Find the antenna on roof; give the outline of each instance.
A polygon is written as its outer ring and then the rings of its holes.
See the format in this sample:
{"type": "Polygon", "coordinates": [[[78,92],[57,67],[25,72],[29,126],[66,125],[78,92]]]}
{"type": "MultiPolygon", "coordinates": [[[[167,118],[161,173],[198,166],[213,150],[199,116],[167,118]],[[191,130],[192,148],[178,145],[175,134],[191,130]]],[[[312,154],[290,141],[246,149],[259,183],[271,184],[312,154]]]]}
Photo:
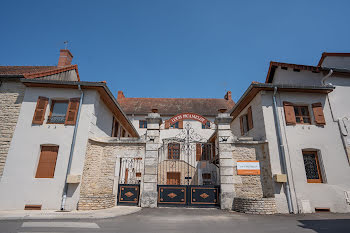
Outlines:
{"type": "Polygon", "coordinates": [[[65,46],[65,50],[69,49],[68,48],[68,45],[69,41],[64,41],[65,46]]]}

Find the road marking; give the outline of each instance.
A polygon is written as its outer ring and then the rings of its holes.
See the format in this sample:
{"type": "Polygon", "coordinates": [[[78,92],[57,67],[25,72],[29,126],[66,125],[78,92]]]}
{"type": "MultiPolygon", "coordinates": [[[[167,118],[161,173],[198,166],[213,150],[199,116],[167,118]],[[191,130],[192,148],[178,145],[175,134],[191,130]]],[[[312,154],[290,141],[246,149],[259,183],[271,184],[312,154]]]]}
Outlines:
{"type": "Polygon", "coordinates": [[[53,227],[70,228],[100,228],[96,223],[86,222],[23,222],[22,227],[53,227]]]}

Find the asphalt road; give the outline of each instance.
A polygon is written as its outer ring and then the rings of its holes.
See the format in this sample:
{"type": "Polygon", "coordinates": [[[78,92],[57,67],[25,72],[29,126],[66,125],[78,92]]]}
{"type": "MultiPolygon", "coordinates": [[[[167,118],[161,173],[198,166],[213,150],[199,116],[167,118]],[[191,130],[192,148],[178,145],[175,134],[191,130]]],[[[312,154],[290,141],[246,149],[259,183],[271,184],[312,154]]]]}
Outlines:
{"type": "Polygon", "coordinates": [[[223,211],[216,209],[196,209],[174,208],[157,208],[155,209],[143,209],[136,213],[111,219],[89,220],[74,220],[70,219],[60,220],[22,220],[0,221],[0,232],[12,233],[21,232],[101,232],[128,233],[232,233],[257,233],[264,232],[273,233],[278,232],[289,233],[302,232],[333,233],[340,233],[345,232],[350,233],[350,214],[335,214],[327,213],[307,215],[280,215],[268,216],[248,215],[223,211]]]}

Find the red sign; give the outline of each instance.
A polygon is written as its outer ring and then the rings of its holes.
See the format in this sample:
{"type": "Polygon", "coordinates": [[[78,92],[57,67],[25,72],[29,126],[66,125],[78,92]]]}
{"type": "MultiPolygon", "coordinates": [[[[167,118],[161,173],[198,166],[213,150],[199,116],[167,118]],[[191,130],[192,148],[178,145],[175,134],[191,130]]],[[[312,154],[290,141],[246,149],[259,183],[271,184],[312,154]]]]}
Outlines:
{"type": "Polygon", "coordinates": [[[195,120],[201,122],[203,124],[205,124],[209,121],[206,118],[200,115],[193,113],[182,113],[175,116],[170,119],[169,118],[170,125],[172,125],[179,121],[187,119],[191,120],[195,120]]]}

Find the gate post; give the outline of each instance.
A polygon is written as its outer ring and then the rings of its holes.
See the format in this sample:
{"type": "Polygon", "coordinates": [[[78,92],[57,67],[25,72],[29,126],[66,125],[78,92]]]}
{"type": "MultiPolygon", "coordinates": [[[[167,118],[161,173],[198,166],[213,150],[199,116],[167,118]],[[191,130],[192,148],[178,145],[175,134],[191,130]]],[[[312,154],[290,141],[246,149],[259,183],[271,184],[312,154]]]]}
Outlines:
{"type": "Polygon", "coordinates": [[[235,195],[233,173],[233,162],[232,147],[232,143],[234,139],[234,135],[232,133],[230,125],[232,118],[228,113],[219,113],[215,120],[215,124],[217,125],[217,140],[219,159],[219,165],[220,173],[219,171],[220,181],[220,201],[221,209],[233,209],[233,200],[235,195]]]}
{"type": "Polygon", "coordinates": [[[157,189],[157,181],[158,159],[158,150],[160,146],[160,125],[162,122],[160,115],[157,113],[149,113],[146,118],[147,122],[146,143],[146,149],[144,167],[144,173],[142,189],[141,200],[141,207],[150,207],[152,208],[157,207],[157,196],[158,198],[157,189]]]}

